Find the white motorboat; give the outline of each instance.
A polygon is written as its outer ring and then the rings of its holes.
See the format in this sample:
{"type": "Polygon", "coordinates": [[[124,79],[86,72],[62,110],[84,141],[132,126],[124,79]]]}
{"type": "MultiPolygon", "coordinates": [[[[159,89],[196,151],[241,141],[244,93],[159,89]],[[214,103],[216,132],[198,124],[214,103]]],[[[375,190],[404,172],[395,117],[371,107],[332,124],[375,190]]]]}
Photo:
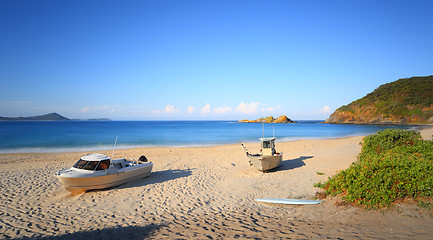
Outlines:
{"type": "Polygon", "coordinates": [[[61,170],[55,174],[55,175],[67,190],[71,192],[80,192],[97,189],[103,189],[121,185],[130,181],[146,177],[150,175],[152,170],[153,164],[152,162],[148,162],[146,156],[141,156],[139,160],[127,159],[123,158],[113,160],[109,157],[103,154],[89,154],[84,156],[72,167],[61,170]]]}
{"type": "Polygon", "coordinates": [[[275,137],[271,138],[260,138],[261,146],[260,153],[256,154],[250,154],[245,145],[241,144],[245,152],[246,156],[249,161],[250,165],[254,166],[259,170],[263,172],[273,169],[277,167],[281,164],[283,152],[278,153],[275,149],[275,137]]]}

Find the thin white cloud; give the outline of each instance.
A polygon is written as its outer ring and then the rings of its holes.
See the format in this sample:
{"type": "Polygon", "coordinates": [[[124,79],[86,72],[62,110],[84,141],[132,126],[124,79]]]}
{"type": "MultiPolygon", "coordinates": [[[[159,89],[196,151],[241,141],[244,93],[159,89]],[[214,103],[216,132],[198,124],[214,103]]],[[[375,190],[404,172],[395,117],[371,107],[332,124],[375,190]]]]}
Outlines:
{"type": "Polygon", "coordinates": [[[167,105],[166,106],[164,110],[166,113],[172,114],[176,112],[176,110],[174,106],[169,104],[167,105]]]}
{"type": "Polygon", "coordinates": [[[187,112],[190,114],[194,112],[195,110],[196,109],[192,106],[190,106],[187,108],[187,112]]]}
{"type": "Polygon", "coordinates": [[[258,112],[258,108],[260,103],[258,102],[253,102],[247,103],[241,102],[238,106],[236,110],[238,112],[245,114],[253,114],[258,112]]]}
{"type": "Polygon", "coordinates": [[[279,105],[272,107],[260,108],[260,111],[263,112],[272,113],[276,111],[279,111],[281,107],[281,105],[279,105]]]}
{"type": "Polygon", "coordinates": [[[29,106],[33,103],[29,101],[24,101],[18,100],[16,101],[0,101],[0,106],[16,107],[17,106],[29,106]]]}
{"type": "Polygon", "coordinates": [[[262,111],[268,112],[272,112],[276,109],[273,107],[270,107],[262,109],[262,111]]]}
{"type": "Polygon", "coordinates": [[[208,102],[201,110],[201,113],[208,113],[211,111],[211,107],[208,102]]]}
{"type": "Polygon", "coordinates": [[[228,113],[232,111],[232,108],[228,107],[217,107],[219,108],[214,108],[214,112],[218,114],[223,114],[228,113]]]}
{"type": "Polygon", "coordinates": [[[322,113],[330,113],[331,112],[331,108],[328,106],[326,105],[322,107],[320,111],[322,113]]]}
{"type": "Polygon", "coordinates": [[[114,108],[116,108],[116,106],[95,106],[91,107],[85,106],[79,111],[82,113],[88,113],[92,111],[93,112],[102,112],[110,110],[108,111],[110,112],[114,112],[114,108]]]}

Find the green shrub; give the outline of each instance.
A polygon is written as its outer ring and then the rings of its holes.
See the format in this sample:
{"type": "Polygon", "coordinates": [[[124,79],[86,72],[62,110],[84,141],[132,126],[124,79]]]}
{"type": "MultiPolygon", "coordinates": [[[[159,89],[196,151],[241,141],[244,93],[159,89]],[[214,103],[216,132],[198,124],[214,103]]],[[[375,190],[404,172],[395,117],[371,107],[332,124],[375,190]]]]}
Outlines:
{"type": "Polygon", "coordinates": [[[414,142],[421,139],[421,136],[419,132],[411,130],[395,129],[384,129],[386,130],[379,131],[375,134],[369,135],[364,138],[362,144],[361,142],[362,148],[361,154],[367,152],[371,152],[373,151],[378,153],[385,150],[389,150],[395,147],[400,146],[413,145],[414,142]]]}
{"type": "Polygon", "coordinates": [[[421,140],[421,136],[418,132],[398,129],[389,129],[367,136],[363,139],[361,152],[358,156],[358,161],[354,162],[350,168],[340,172],[326,182],[314,185],[325,189],[325,195],[335,195],[344,194],[343,198],[348,202],[364,206],[368,208],[378,208],[390,206],[395,200],[408,197],[412,198],[433,196],[433,141],[421,140]]]}

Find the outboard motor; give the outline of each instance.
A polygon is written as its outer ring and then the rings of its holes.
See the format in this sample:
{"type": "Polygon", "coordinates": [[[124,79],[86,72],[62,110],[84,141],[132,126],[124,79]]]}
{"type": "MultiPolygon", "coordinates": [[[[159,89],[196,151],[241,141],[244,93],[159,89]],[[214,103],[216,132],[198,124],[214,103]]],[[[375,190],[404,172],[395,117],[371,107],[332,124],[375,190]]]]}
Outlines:
{"type": "Polygon", "coordinates": [[[143,154],[139,159],[140,162],[148,162],[148,160],[143,154]]]}

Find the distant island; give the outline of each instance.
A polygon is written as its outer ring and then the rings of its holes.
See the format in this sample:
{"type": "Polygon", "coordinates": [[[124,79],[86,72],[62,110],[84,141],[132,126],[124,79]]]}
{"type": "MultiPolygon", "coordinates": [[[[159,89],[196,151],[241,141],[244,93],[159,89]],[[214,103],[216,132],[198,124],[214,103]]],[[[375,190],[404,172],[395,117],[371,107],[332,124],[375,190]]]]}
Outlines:
{"type": "Polygon", "coordinates": [[[361,124],[408,124],[433,123],[433,75],[431,76],[404,78],[393,82],[381,85],[375,90],[364,97],[337,109],[324,123],[361,124]]]}
{"type": "Polygon", "coordinates": [[[284,115],[282,115],[276,119],[271,116],[264,118],[262,118],[254,120],[250,120],[244,119],[237,122],[239,123],[296,123],[296,121],[291,120],[291,119],[284,115]]]}
{"type": "Polygon", "coordinates": [[[57,113],[50,113],[48,114],[35,116],[27,117],[0,117],[0,121],[111,121],[111,120],[106,118],[90,119],[70,119],[63,116],[57,113]]]}
{"type": "Polygon", "coordinates": [[[61,114],[54,113],[50,113],[48,114],[36,116],[26,117],[0,117],[0,121],[62,121],[71,120],[67,118],[60,115],[61,114]]]}
{"type": "Polygon", "coordinates": [[[71,119],[69,120],[76,121],[112,121],[111,119],[105,118],[93,118],[91,119],[71,119]]]}

